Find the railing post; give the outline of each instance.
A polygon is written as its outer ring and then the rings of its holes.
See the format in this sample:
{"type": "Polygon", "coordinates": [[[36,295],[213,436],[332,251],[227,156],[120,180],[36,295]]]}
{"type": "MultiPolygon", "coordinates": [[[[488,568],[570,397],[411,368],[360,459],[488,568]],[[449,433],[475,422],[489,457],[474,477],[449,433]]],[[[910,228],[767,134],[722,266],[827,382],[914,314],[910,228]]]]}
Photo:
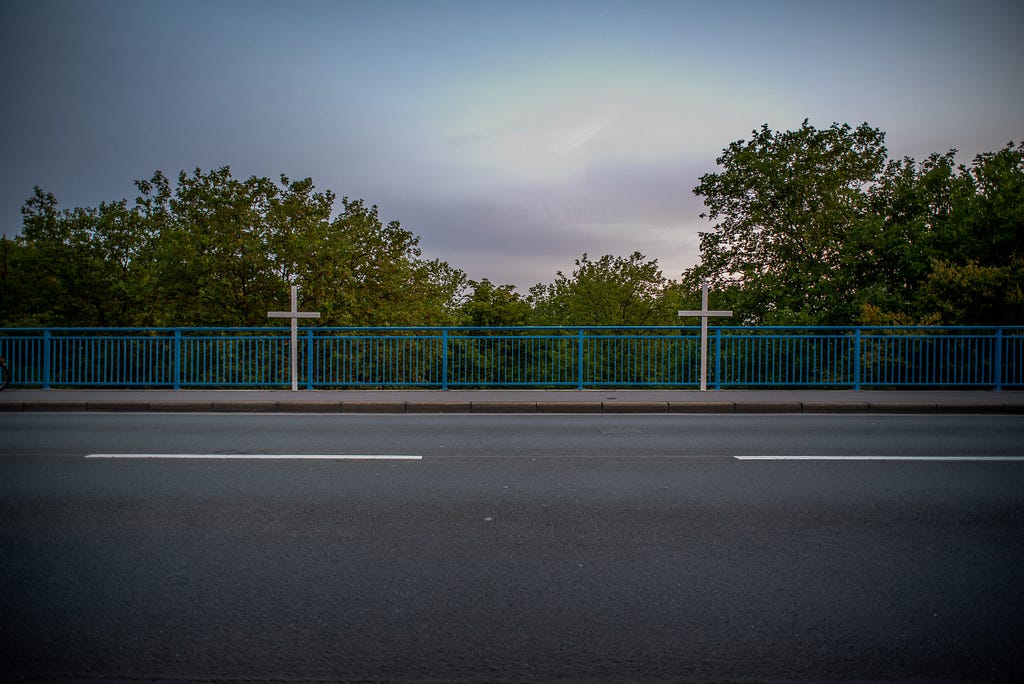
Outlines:
{"type": "Polygon", "coordinates": [[[577,362],[578,366],[577,379],[577,390],[583,390],[584,386],[584,333],[583,328],[579,328],[577,334],[577,362]]]}
{"type": "Polygon", "coordinates": [[[173,386],[173,390],[181,390],[182,353],[182,338],[180,329],[176,329],[174,332],[173,386]]]}
{"type": "Polygon", "coordinates": [[[448,390],[448,375],[449,369],[448,356],[449,340],[448,329],[444,328],[442,331],[442,384],[441,388],[444,392],[448,390]]]}
{"type": "Polygon", "coordinates": [[[44,330],[43,337],[43,358],[42,389],[50,389],[51,381],[51,332],[48,330],[44,330]]]}
{"type": "Polygon", "coordinates": [[[858,392],[861,388],[861,329],[859,326],[855,331],[855,338],[854,342],[855,346],[854,359],[854,390],[858,392]]]}
{"type": "Polygon", "coordinates": [[[721,330],[717,327],[715,330],[715,390],[721,390],[721,330]]]}
{"type": "Polygon", "coordinates": [[[1000,328],[996,330],[995,339],[994,362],[995,384],[994,391],[1002,391],[1002,358],[1003,336],[1003,330],[1000,328]]]}
{"type": "Polygon", "coordinates": [[[313,374],[314,366],[313,353],[314,341],[313,328],[307,328],[306,371],[307,378],[306,385],[307,390],[313,390],[313,374]]]}

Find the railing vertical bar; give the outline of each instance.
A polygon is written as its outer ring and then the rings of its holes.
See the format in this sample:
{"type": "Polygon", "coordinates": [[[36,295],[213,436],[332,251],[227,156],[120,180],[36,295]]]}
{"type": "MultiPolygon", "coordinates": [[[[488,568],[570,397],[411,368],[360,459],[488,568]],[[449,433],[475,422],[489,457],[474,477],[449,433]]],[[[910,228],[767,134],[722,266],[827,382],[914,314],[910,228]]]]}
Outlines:
{"type": "Polygon", "coordinates": [[[177,390],[181,390],[182,351],[182,338],[180,329],[174,329],[173,357],[173,389],[177,390]]]}
{"type": "Polygon", "coordinates": [[[448,360],[449,348],[449,332],[448,328],[442,328],[442,376],[441,389],[445,391],[449,389],[449,380],[448,376],[449,368],[448,360]]]}
{"type": "Polygon", "coordinates": [[[1002,367],[1003,345],[1003,330],[1000,328],[995,331],[994,348],[994,391],[1002,391],[1003,368],[1002,367]]]}
{"type": "Polygon", "coordinates": [[[578,391],[584,389],[584,332],[582,327],[577,330],[577,373],[578,375],[577,386],[578,391]]]}
{"type": "Polygon", "coordinates": [[[51,332],[45,329],[43,336],[43,364],[42,385],[43,389],[50,389],[51,383],[51,365],[52,361],[51,354],[51,332]]]}
{"type": "Polygon", "coordinates": [[[306,390],[312,390],[314,385],[314,345],[313,328],[307,328],[306,361],[306,390]]]}
{"type": "Polygon", "coordinates": [[[722,363],[721,345],[722,341],[720,328],[715,328],[715,345],[714,352],[715,356],[714,365],[714,374],[715,372],[714,386],[715,390],[721,390],[721,361],[722,363]]]}
{"type": "Polygon", "coordinates": [[[861,387],[861,328],[858,327],[855,331],[854,340],[854,367],[853,371],[854,379],[854,390],[859,391],[861,387]]]}

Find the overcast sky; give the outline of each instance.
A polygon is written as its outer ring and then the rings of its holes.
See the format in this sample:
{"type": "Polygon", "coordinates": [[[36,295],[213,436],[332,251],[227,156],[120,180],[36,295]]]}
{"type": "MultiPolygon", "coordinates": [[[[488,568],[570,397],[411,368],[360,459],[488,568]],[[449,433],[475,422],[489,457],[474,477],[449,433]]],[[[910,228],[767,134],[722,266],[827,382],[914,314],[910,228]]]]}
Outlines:
{"type": "Polygon", "coordinates": [[[571,269],[577,256],[643,252],[673,278],[697,261],[697,232],[708,228],[692,190],[723,148],[766,122],[773,130],[797,129],[805,117],[816,127],[867,122],[886,131],[890,157],[922,157],[956,147],[964,160],[1024,138],[1023,4],[1016,0],[711,1],[577,0],[264,1],[206,0],[0,0],[0,231],[12,236],[20,227],[20,208],[36,185],[55,194],[63,209],[135,196],[134,179],[230,165],[235,176],[311,177],[319,188],[379,205],[382,216],[419,235],[426,256],[442,258],[471,276],[526,287],[571,269]]]}

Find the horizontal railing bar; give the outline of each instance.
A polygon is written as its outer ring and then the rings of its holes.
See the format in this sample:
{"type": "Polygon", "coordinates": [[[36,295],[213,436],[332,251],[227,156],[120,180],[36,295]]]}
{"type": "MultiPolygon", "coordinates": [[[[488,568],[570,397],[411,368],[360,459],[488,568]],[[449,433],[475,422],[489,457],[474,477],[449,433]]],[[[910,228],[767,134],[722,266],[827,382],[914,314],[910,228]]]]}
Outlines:
{"type": "MultiPolygon", "coordinates": [[[[894,328],[843,328],[723,327],[709,326],[709,330],[731,333],[730,337],[775,338],[793,337],[804,340],[810,336],[806,333],[815,333],[814,338],[851,339],[851,335],[840,334],[834,331],[861,331],[862,337],[899,338],[898,332],[917,331],[924,334],[914,335],[916,339],[925,338],[990,339],[992,335],[980,334],[980,330],[1001,331],[1004,336],[1016,333],[1024,334],[1024,326],[990,327],[956,327],[936,328],[916,327],[894,328]],[[787,335],[776,331],[794,331],[801,334],[787,335]],[[894,331],[887,334],[879,334],[874,331],[894,331]]],[[[467,328],[343,328],[311,326],[303,329],[315,333],[358,332],[364,335],[343,335],[351,340],[360,337],[381,338],[389,335],[370,335],[376,331],[384,333],[411,332],[439,334],[403,335],[393,337],[435,339],[442,333],[465,333],[459,337],[475,339],[501,339],[503,336],[492,334],[508,331],[532,332],[545,330],[564,331],[566,335],[504,335],[510,339],[570,339],[581,331],[654,332],[699,330],[699,326],[649,327],[603,327],[467,328]]],[[[119,337],[108,333],[118,333],[122,339],[142,339],[156,335],[128,336],[122,333],[160,333],[162,339],[171,339],[177,333],[241,332],[259,334],[275,339],[289,331],[287,327],[274,328],[0,328],[0,337],[27,338],[23,333],[71,333],[61,339],[91,337],[114,339],[119,337]]],[[[621,337],[633,339],[646,339],[656,337],[652,335],[619,335],[601,334],[602,339],[621,337]]],[[[221,339],[221,335],[206,335],[210,338],[221,339]]],[[[200,339],[198,335],[189,335],[190,339],[200,339]]],[[[256,339],[252,335],[244,339],[256,339]]]]}
{"type": "MultiPolygon", "coordinates": [[[[646,326],[496,326],[492,327],[426,326],[393,327],[375,326],[320,326],[311,325],[300,327],[318,332],[365,331],[407,332],[412,331],[462,332],[467,331],[534,331],[538,330],[565,331],[573,334],[579,331],[662,331],[700,329],[700,325],[646,326]]],[[[1024,326],[719,326],[709,325],[709,330],[753,332],[762,331],[797,331],[801,332],[860,331],[864,332],[875,331],[991,331],[1002,330],[1004,334],[1016,332],[1024,334],[1024,326]]],[[[31,332],[72,332],[76,333],[93,332],[148,332],[173,334],[179,332],[288,332],[288,326],[261,326],[257,327],[127,327],[93,328],[57,327],[43,328],[0,328],[0,334],[31,332]]]]}

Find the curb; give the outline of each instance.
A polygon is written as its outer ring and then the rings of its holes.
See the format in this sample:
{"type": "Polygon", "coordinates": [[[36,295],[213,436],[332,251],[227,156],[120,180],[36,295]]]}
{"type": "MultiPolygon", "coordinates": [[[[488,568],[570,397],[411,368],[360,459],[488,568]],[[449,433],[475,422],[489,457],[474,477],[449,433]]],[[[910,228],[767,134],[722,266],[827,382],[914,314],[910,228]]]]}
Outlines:
{"type": "Polygon", "coordinates": [[[669,402],[610,402],[602,404],[602,412],[607,413],[667,413],[669,406],[669,402]]]}
{"type": "Polygon", "coordinates": [[[406,402],[406,413],[466,413],[471,412],[472,403],[467,401],[461,402],[432,401],[434,402],[406,402]]]}
{"type": "Polygon", "coordinates": [[[802,402],[802,411],[805,413],[869,413],[872,405],[868,402],[802,402]]]}
{"type": "Polygon", "coordinates": [[[88,401],[86,410],[92,412],[130,412],[137,411],[138,403],[129,401],[88,401]]]}
{"type": "Polygon", "coordinates": [[[213,411],[219,413],[269,413],[278,411],[278,402],[270,401],[216,401],[212,403],[213,405],[213,411]]]}
{"type": "Polygon", "coordinates": [[[670,402],[668,409],[670,413],[720,414],[731,413],[736,413],[735,403],[731,402],[720,401],[702,402],[670,402]]]}
{"type": "Polygon", "coordinates": [[[971,403],[943,403],[937,405],[937,412],[941,414],[975,414],[982,413],[986,414],[993,413],[1001,413],[1005,411],[1005,406],[987,404],[971,403]]]}
{"type": "Polygon", "coordinates": [[[799,413],[803,412],[803,406],[802,402],[796,401],[780,401],[776,402],[735,402],[735,413],[799,413]]]}
{"type": "Polygon", "coordinates": [[[483,401],[479,402],[471,402],[471,412],[476,413],[534,413],[538,411],[537,402],[496,401],[483,401]]]}
{"type": "Polygon", "coordinates": [[[341,410],[341,402],[294,401],[296,402],[277,402],[277,407],[276,411],[279,413],[310,413],[314,414],[327,413],[339,413],[341,410]]]}
{"type": "Polygon", "coordinates": [[[406,412],[407,408],[406,402],[384,401],[348,401],[340,403],[340,411],[343,413],[402,413],[406,412]]]}
{"type": "Polygon", "coordinates": [[[144,408],[145,404],[141,403],[137,405],[137,411],[172,412],[213,412],[213,402],[191,401],[154,401],[149,403],[148,409],[144,408]]]}
{"type": "Polygon", "coordinates": [[[603,402],[588,402],[584,401],[576,402],[561,402],[554,401],[550,402],[536,402],[536,409],[538,413],[601,413],[603,410],[603,402]]]}
{"type": "Polygon", "coordinates": [[[58,400],[54,401],[34,401],[24,402],[22,410],[27,412],[42,411],[50,411],[59,412],[70,411],[79,412],[88,410],[88,402],[84,401],[75,401],[58,400]]]}
{"type": "Polygon", "coordinates": [[[937,404],[916,402],[917,403],[899,402],[879,402],[868,405],[871,413],[887,414],[886,413],[894,414],[898,413],[903,414],[935,414],[937,411],[937,404]]]}
{"type": "Polygon", "coordinates": [[[44,400],[40,401],[0,401],[0,412],[158,412],[331,414],[335,413],[486,414],[504,413],[515,414],[793,414],[938,414],[946,415],[1024,414],[1024,404],[945,402],[872,402],[854,401],[842,402],[781,400],[777,401],[521,401],[310,401],[197,401],[193,400],[109,401],[44,400]]]}

